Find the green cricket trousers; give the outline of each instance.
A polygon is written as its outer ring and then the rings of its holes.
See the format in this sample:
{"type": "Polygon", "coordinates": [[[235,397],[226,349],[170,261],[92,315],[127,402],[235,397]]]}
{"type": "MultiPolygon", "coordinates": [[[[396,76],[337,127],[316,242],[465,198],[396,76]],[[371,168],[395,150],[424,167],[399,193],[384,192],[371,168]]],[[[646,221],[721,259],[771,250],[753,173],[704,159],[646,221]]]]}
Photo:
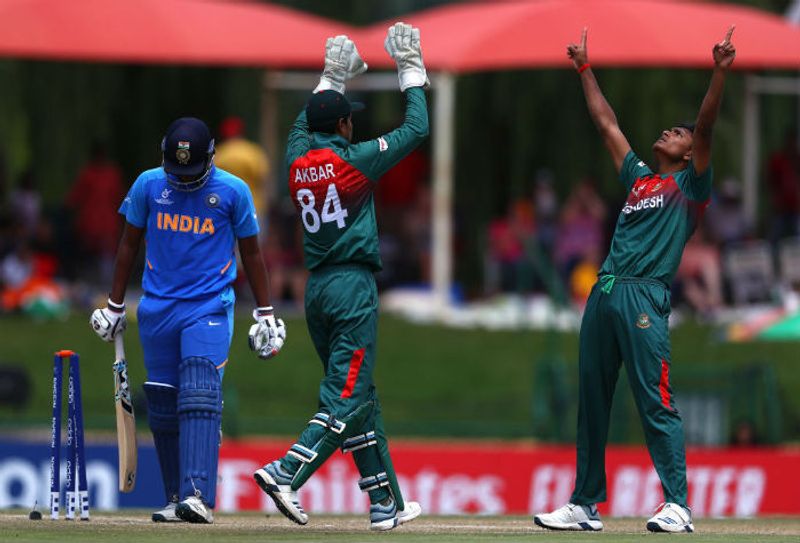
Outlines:
{"type": "Polygon", "coordinates": [[[400,510],[404,505],[392,465],[373,379],[377,334],[378,296],[372,269],[357,265],[334,265],[312,272],[307,283],[305,302],[307,327],[323,366],[324,376],[320,384],[318,411],[289,453],[280,462],[289,473],[296,473],[292,486],[297,490],[337,447],[353,454],[353,459],[361,475],[360,488],[369,493],[371,502],[375,503],[387,497],[391,489],[400,510]]]}
{"type": "Polygon", "coordinates": [[[620,367],[623,362],[643,426],[648,450],[662,484],[665,500],[687,508],[686,460],[682,420],[675,406],[669,376],[671,362],[668,323],[670,308],[670,291],[662,282],[648,279],[607,276],[602,277],[593,288],[587,303],[581,326],[579,344],[579,402],[577,432],[577,474],[571,503],[586,505],[606,501],[605,449],[607,441],[611,406],[620,367]]]}

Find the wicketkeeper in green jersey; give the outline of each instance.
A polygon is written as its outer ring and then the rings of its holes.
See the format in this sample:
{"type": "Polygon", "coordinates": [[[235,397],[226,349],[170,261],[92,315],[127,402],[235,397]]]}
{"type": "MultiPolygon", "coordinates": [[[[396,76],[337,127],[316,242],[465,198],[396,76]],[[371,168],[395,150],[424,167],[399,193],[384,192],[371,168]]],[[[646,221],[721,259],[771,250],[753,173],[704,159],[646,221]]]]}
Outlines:
{"type": "Polygon", "coordinates": [[[624,363],[644,429],[647,446],[663,487],[665,503],[645,525],[649,531],[690,532],[694,530],[688,505],[684,437],[681,418],[676,409],[668,375],[671,363],[668,318],[670,311],[670,285],[680,261],[682,252],[709,200],[712,179],[711,152],[712,129],[719,110],[726,73],[735,58],[731,26],[724,39],[713,47],[714,68],[711,81],[694,125],[680,125],[663,131],[652,147],[655,168],[651,168],[633,152],[619,126],[615,114],[603,96],[589,64],[586,42],[587,30],[583,30],[581,41],[566,48],[580,76],[589,112],[610,153],[628,195],[618,219],[609,254],[599,273],[599,278],[587,302],[580,332],[579,377],[579,398],[576,481],[570,503],[552,513],[535,515],[534,523],[545,528],[568,530],[601,530],[603,526],[595,505],[606,500],[605,454],[611,405],[620,367],[624,363]]]}
{"type": "Polygon", "coordinates": [[[358,486],[370,496],[370,529],[389,530],[420,515],[419,503],[404,501],[391,460],[373,379],[375,365],[378,298],[373,274],[381,268],[373,195],[378,179],[428,137],[427,105],[424,89],[429,83],[422,59],[419,30],[398,22],[389,29],[384,46],[397,65],[400,87],[406,99],[406,118],[400,127],[376,139],[353,145],[351,112],[364,107],[344,97],[345,81],[367,69],[352,41],[345,36],[330,38],[326,45],[325,67],[319,84],[290,131],[287,152],[290,191],[303,225],[305,265],[310,271],[305,298],[306,324],[325,371],[320,387],[318,409],[303,432],[284,457],[264,466],[254,474],[257,483],[272,498],[281,512],[297,524],[307,524],[308,518],[297,500],[297,491],[337,448],[351,453],[361,476],[358,486]]]}

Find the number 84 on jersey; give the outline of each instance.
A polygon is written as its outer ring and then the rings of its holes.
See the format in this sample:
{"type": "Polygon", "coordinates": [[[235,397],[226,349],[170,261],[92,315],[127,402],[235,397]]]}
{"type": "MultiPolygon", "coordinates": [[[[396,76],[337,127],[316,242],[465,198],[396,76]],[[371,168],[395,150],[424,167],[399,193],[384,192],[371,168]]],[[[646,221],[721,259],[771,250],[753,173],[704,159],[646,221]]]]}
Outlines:
{"type": "Polygon", "coordinates": [[[334,183],[330,183],[327,188],[326,196],[318,213],[316,205],[317,203],[314,193],[308,189],[299,189],[296,193],[296,198],[300,207],[301,219],[306,230],[310,233],[317,233],[323,223],[335,223],[338,229],[343,229],[347,225],[345,220],[348,216],[348,210],[342,207],[338,192],[334,183]]]}

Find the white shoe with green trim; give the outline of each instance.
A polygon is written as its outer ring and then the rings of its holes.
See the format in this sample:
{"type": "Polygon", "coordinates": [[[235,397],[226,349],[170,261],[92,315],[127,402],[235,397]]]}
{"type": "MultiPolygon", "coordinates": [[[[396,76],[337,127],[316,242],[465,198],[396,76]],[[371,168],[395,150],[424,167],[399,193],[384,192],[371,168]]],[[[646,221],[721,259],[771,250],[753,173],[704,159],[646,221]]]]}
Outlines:
{"type": "Polygon", "coordinates": [[[539,514],[534,516],[534,523],[541,527],[554,530],[595,531],[599,531],[603,530],[603,526],[596,505],[580,505],[569,503],[564,506],[548,514],[539,514]]]}
{"type": "Polygon", "coordinates": [[[674,503],[666,503],[661,505],[654,516],[647,521],[646,528],[652,532],[689,533],[695,532],[691,517],[691,511],[681,506],[674,503]]]}

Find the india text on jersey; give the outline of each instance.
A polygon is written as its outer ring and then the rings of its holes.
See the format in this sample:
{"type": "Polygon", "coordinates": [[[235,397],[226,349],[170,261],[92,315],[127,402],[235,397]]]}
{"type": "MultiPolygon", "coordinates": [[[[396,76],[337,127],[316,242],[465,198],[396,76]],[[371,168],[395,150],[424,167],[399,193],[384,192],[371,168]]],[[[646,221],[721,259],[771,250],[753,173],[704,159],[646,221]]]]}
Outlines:
{"type": "Polygon", "coordinates": [[[215,232],[215,228],[211,218],[203,218],[195,216],[194,217],[186,215],[157,212],[157,228],[161,230],[170,230],[174,232],[179,232],[199,234],[208,234],[213,235],[215,232]]]}

